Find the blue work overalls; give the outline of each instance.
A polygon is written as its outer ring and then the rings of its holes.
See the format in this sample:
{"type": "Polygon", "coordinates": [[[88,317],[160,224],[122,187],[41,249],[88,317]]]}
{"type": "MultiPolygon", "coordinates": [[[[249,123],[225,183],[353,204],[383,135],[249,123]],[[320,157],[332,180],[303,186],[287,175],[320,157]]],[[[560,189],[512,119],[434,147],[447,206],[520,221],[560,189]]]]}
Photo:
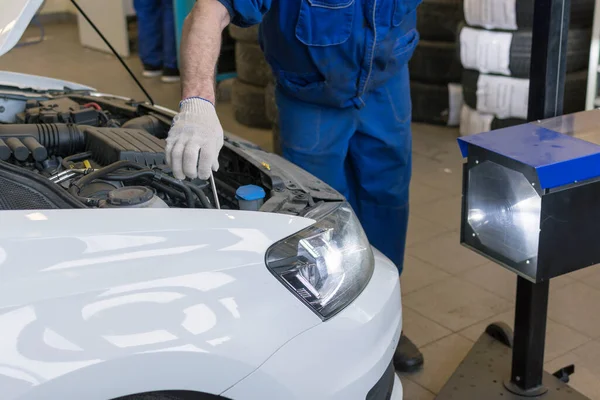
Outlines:
{"type": "Polygon", "coordinates": [[[282,150],[285,157],[329,184],[346,196],[358,215],[371,243],[391,259],[402,272],[408,217],[408,197],[411,174],[411,105],[407,64],[418,41],[416,26],[416,8],[420,0],[218,0],[229,9],[234,25],[247,26],[261,22],[261,45],[277,79],[277,104],[279,109],[282,150]]]}
{"type": "Polygon", "coordinates": [[[138,23],[138,51],[140,58],[145,65],[153,67],[174,68],[178,67],[177,56],[176,38],[173,0],[134,0],[134,7],[136,12],[138,23]]]}

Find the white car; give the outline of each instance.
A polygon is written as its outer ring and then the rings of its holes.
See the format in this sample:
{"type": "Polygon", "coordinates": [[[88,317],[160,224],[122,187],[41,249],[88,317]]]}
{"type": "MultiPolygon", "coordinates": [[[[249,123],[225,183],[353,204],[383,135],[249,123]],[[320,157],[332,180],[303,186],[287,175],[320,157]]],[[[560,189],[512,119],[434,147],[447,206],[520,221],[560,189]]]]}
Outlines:
{"type": "MultiPolygon", "coordinates": [[[[28,399],[344,399],[402,399],[402,388],[391,361],[401,333],[401,302],[397,267],[369,244],[355,215],[340,194],[298,167],[243,140],[228,135],[215,178],[220,210],[209,182],[174,180],[164,162],[164,140],[175,112],[151,104],[99,93],[84,85],[37,76],[0,71],[0,399],[28,399]]],[[[42,1],[38,0],[0,1],[0,55],[15,45],[42,1]]]]}

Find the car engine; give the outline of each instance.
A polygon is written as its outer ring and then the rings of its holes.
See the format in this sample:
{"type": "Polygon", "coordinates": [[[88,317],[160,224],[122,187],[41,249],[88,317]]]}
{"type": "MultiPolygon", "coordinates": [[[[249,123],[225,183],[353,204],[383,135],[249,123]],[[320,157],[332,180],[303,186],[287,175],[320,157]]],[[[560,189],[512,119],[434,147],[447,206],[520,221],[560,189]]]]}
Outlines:
{"type": "Polygon", "coordinates": [[[119,207],[200,207],[213,208],[205,190],[208,185],[205,181],[193,182],[176,180],[171,175],[166,163],[164,151],[166,141],[154,135],[166,136],[167,128],[160,129],[161,121],[149,115],[127,118],[127,108],[122,115],[113,106],[113,111],[105,110],[96,101],[80,103],[69,97],[41,101],[31,100],[27,102],[25,111],[16,115],[16,124],[0,124],[0,160],[28,170],[48,179],[52,183],[61,187],[85,206],[102,208],[119,207]]]}
{"type": "Polygon", "coordinates": [[[311,175],[273,154],[265,152],[249,142],[227,138],[219,159],[221,169],[215,174],[216,194],[207,180],[176,180],[165,160],[165,140],[174,114],[158,107],[110,96],[92,96],[88,94],[52,95],[40,100],[27,100],[23,111],[15,114],[10,123],[0,123],[0,189],[0,209],[97,208],[131,207],[138,208],[174,207],[185,208],[215,208],[215,193],[222,208],[238,209],[237,189],[246,185],[254,185],[263,188],[266,196],[259,211],[275,212],[301,215],[320,201],[338,201],[344,199],[338,193],[311,175]]]}

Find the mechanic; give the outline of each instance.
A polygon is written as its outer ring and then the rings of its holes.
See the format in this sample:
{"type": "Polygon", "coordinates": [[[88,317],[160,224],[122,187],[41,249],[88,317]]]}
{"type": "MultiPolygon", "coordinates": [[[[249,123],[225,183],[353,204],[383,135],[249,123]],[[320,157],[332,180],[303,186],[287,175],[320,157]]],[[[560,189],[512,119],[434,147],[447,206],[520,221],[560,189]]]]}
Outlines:
{"type": "MultiPolygon", "coordinates": [[[[411,104],[407,64],[418,41],[416,26],[416,8],[420,0],[198,0],[185,22],[181,47],[182,99],[167,140],[167,158],[177,178],[206,178],[219,167],[217,157],[223,143],[223,131],[215,110],[215,67],[219,56],[222,31],[230,22],[244,28],[261,22],[260,43],[277,79],[277,104],[279,108],[282,150],[285,157],[318,177],[346,196],[359,217],[371,243],[393,261],[402,273],[408,218],[408,197],[411,174],[411,104]]],[[[416,346],[403,334],[393,359],[398,370],[409,372],[421,367],[424,359],[416,346]]]]}
{"type": "Polygon", "coordinates": [[[148,78],[161,77],[161,81],[165,83],[175,83],[180,81],[180,74],[177,61],[177,53],[175,32],[174,5],[172,0],[134,0],[133,4],[136,12],[138,27],[138,52],[143,64],[143,76],[148,78]]]}

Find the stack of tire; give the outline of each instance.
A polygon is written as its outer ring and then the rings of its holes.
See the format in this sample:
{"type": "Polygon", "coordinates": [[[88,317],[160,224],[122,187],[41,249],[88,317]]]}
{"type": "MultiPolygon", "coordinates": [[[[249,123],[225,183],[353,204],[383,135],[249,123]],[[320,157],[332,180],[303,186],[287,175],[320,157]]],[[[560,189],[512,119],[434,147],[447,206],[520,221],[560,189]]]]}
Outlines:
{"type": "MultiPolygon", "coordinates": [[[[509,1],[487,0],[464,0],[464,16],[466,22],[459,27],[459,47],[461,62],[464,68],[462,78],[464,104],[461,114],[460,131],[463,136],[525,123],[527,118],[532,41],[532,31],[534,0],[515,0],[509,1]]],[[[572,0],[571,19],[568,35],[567,60],[567,73],[564,96],[564,114],[585,110],[586,83],[594,5],[594,0],[572,0]]]]}
{"type": "Polygon", "coordinates": [[[240,28],[230,24],[229,29],[231,37],[236,40],[235,45],[235,58],[237,77],[233,83],[231,96],[232,106],[236,120],[246,126],[258,128],[272,128],[272,116],[268,115],[266,102],[267,92],[271,92],[273,79],[271,70],[258,43],[258,25],[247,28],[240,28]]]}
{"type": "Polygon", "coordinates": [[[461,73],[462,69],[456,46],[456,36],[458,27],[463,19],[463,0],[423,0],[417,11],[417,28],[421,38],[409,64],[411,83],[412,121],[451,126],[458,126],[462,104],[462,91],[460,87],[461,73]]]}
{"type": "Polygon", "coordinates": [[[219,74],[235,72],[235,40],[231,36],[228,30],[224,30],[222,34],[222,41],[220,54],[217,67],[217,70],[219,74]]]}

